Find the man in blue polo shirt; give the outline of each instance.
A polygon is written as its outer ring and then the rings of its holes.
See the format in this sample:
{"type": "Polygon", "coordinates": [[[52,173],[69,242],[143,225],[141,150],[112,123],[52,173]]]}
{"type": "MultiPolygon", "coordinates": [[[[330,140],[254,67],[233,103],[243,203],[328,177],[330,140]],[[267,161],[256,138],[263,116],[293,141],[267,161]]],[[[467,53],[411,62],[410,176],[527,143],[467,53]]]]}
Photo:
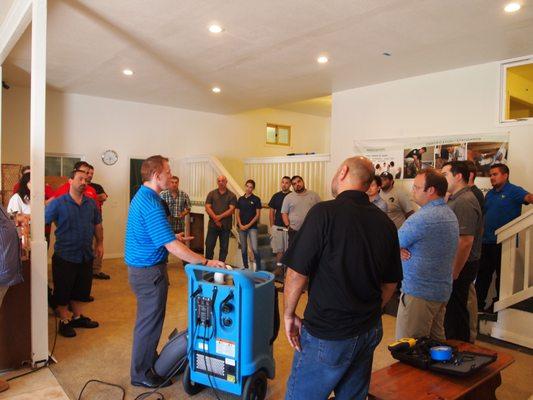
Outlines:
{"type": "Polygon", "coordinates": [[[103,257],[103,232],[101,215],[94,200],[84,195],[87,183],[87,175],[85,170],[72,170],[69,181],[69,193],[58,197],[46,206],[45,215],[45,223],[50,225],[53,221],[56,225],[55,233],[56,239],[52,261],[52,270],[54,285],[54,295],[60,319],[58,331],[62,336],[69,337],[77,336],[74,328],[95,328],[99,326],[97,322],[82,315],[82,305],[89,300],[92,284],[92,266],[94,256],[103,257]],[[96,240],[96,245],[93,253],[93,236],[96,240]],[[69,304],[72,310],[72,319],[68,309],[69,304]]]}
{"type": "Polygon", "coordinates": [[[137,299],[137,312],[134,333],[131,366],[131,385],[153,388],[170,385],[164,379],[155,374],[152,368],[157,358],[157,346],[161,336],[165,313],[168,289],[167,256],[169,252],[181,259],[192,263],[224,268],[225,264],[219,261],[206,259],[203,255],[195,253],[181,242],[186,240],[182,233],[175,235],[167,218],[160,197],[160,192],[168,188],[172,175],[167,158],[157,155],[145,160],[141,167],[142,185],[131,202],[128,215],[125,243],[125,262],[128,267],[129,283],[137,299]]]}
{"type": "Polygon", "coordinates": [[[428,168],[419,172],[414,181],[412,189],[413,199],[421,208],[404,222],[398,233],[401,250],[403,273],[400,301],[396,323],[396,338],[411,337],[416,338],[428,336],[436,340],[445,340],[444,322],[446,305],[452,291],[452,269],[459,238],[459,228],[457,217],[444,201],[448,185],[445,177],[438,171],[428,168]]]}
{"type": "Polygon", "coordinates": [[[486,195],[483,209],[484,213],[484,229],[482,243],[482,252],[480,261],[479,270],[476,281],[476,288],[478,303],[478,311],[485,311],[485,302],[492,280],[493,274],[496,270],[496,289],[497,293],[494,302],[498,300],[500,284],[501,252],[501,244],[497,244],[497,240],[495,231],[521,215],[522,204],[528,204],[533,202],[533,195],[524,189],[509,182],[509,168],[503,164],[495,164],[490,167],[490,178],[493,188],[486,195]]]}

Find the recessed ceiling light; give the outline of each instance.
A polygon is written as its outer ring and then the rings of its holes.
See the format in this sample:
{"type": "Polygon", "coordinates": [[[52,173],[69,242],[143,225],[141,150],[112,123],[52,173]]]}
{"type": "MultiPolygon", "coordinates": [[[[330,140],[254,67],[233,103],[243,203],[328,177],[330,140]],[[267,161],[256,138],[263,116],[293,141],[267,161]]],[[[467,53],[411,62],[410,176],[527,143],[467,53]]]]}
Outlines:
{"type": "Polygon", "coordinates": [[[212,92],[216,93],[220,93],[221,92],[221,88],[219,87],[213,87],[212,90],[212,92]]]}
{"type": "Polygon", "coordinates": [[[327,56],[323,55],[317,58],[317,62],[321,64],[324,64],[328,62],[329,60],[327,56]]]}
{"type": "Polygon", "coordinates": [[[217,34],[222,32],[223,30],[224,29],[220,26],[216,24],[212,24],[214,25],[210,25],[209,28],[208,28],[211,33],[217,34]]]}
{"type": "Polygon", "coordinates": [[[125,75],[127,76],[131,76],[135,73],[130,69],[125,69],[121,72],[125,75]]]}
{"type": "Polygon", "coordinates": [[[520,4],[515,2],[510,2],[512,3],[508,3],[504,8],[505,12],[510,13],[516,12],[516,11],[520,10],[521,6],[520,4]]]}

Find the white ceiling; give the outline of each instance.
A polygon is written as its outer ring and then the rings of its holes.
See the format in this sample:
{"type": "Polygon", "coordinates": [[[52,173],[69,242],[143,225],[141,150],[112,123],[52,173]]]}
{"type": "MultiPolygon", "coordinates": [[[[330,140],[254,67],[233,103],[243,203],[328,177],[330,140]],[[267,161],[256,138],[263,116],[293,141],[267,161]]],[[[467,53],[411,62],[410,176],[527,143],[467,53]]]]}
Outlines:
{"type": "MultiPolygon", "coordinates": [[[[49,0],[47,81],[50,87],[57,90],[213,112],[230,113],[265,107],[277,107],[328,116],[330,100],[302,101],[328,95],[336,91],[417,75],[498,60],[533,54],[533,0],[524,0],[523,9],[513,15],[503,13],[504,0],[295,0],[49,0]],[[219,22],[226,30],[217,36],[207,32],[207,26],[213,22],[219,22]],[[331,61],[324,66],[315,61],[320,52],[327,52],[331,61]],[[120,73],[127,66],[136,73],[128,79],[120,73]],[[223,92],[216,96],[209,89],[214,85],[220,86],[223,92]],[[382,56],[385,51],[392,53],[391,57],[382,56]]],[[[5,79],[14,85],[26,85],[30,63],[30,35],[26,32],[5,62],[5,79]]]]}

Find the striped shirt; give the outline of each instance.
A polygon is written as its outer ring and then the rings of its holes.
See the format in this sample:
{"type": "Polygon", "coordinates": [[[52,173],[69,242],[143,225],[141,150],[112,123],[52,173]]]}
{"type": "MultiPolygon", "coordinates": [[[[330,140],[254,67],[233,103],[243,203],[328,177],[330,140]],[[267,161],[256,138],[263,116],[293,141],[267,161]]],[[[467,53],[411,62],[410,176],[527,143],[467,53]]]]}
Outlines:
{"type": "Polygon", "coordinates": [[[148,267],[165,262],[168,254],[165,245],[176,239],[166,215],[159,195],[152,189],[146,186],[142,185],[137,192],[131,202],[129,210],[126,229],[125,248],[125,262],[128,266],[135,267],[148,267]]]}
{"type": "Polygon", "coordinates": [[[18,234],[15,225],[10,219],[5,209],[0,205],[0,286],[12,286],[22,282],[22,268],[20,258],[20,246],[18,234]]]}
{"type": "Polygon", "coordinates": [[[184,231],[184,218],[181,218],[180,215],[184,210],[189,209],[190,211],[191,205],[190,200],[188,195],[183,191],[179,190],[175,198],[168,189],[160,193],[161,198],[165,201],[169,208],[171,214],[170,216],[170,220],[173,231],[176,233],[184,231]]]}

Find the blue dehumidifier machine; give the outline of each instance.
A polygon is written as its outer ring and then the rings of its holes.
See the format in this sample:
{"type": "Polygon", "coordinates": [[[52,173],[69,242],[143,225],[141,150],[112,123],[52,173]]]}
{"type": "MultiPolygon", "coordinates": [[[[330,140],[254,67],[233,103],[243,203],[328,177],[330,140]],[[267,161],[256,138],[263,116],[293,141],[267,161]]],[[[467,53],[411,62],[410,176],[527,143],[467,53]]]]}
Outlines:
{"type": "Polygon", "coordinates": [[[247,400],[263,400],[267,392],[267,379],[274,379],[275,372],[272,344],[274,333],[274,298],[276,294],[274,284],[274,275],[266,271],[253,272],[248,270],[225,270],[197,265],[187,265],[185,269],[187,274],[189,295],[188,310],[188,332],[189,338],[188,363],[183,375],[183,384],[185,392],[193,396],[205,387],[210,387],[217,391],[231,393],[247,400]],[[214,273],[224,273],[224,280],[215,280],[214,273]]]}

